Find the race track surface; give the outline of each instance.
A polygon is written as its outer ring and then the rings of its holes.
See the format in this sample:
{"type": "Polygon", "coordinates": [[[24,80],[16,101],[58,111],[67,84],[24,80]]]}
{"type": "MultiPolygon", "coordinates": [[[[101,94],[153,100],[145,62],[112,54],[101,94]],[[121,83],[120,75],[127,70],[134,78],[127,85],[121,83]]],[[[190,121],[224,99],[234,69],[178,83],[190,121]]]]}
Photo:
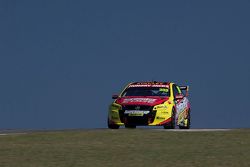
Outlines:
{"type": "Polygon", "coordinates": [[[234,129],[154,129],[160,131],[164,131],[169,132],[167,131],[182,132],[208,132],[223,131],[229,131],[234,129]]]}
{"type": "MultiPolygon", "coordinates": [[[[109,130],[104,128],[102,129],[75,129],[55,130],[22,130],[24,129],[20,130],[0,130],[0,136],[13,135],[22,135],[31,133],[42,132],[51,132],[56,131],[54,132],[63,131],[71,131],[78,130],[82,131],[89,130],[109,130]]],[[[238,130],[236,129],[155,129],[145,128],[144,130],[162,131],[163,132],[210,132],[223,131],[238,130]]],[[[138,129],[140,129],[139,127],[138,129]]],[[[117,131],[119,131],[118,129],[117,131]]]]}

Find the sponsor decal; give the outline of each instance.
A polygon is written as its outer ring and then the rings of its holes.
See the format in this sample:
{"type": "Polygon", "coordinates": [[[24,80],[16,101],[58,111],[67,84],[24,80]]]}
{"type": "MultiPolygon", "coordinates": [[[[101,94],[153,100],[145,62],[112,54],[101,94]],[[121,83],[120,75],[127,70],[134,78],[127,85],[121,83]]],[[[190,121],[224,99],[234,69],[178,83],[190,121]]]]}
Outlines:
{"type": "Polygon", "coordinates": [[[162,106],[156,106],[156,109],[164,108],[165,109],[168,107],[164,105],[160,105],[162,106]]]}
{"type": "Polygon", "coordinates": [[[176,106],[178,114],[187,108],[188,107],[187,103],[188,105],[188,101],[187,98],[183,98],[183,101],[177,104],[176,106]]]}
{"type": "Polygon", "coordinates": [[[138,102],[149,103],[153,103],[158,99],[148,98],[130,98],[128,99],[124,99],[122,103],[129,103],[138,102]]]}
{"type": "Polygon", "coordinates": [[[163,92],[167,92],[166,93],[170,90],[169,89],[165,88],[160,88],[159,91],[163,92]]]}
{"type": "Polygon", "coordinates": [[[132,85],[146,85],[144,84],[151,85],[164,85],[164,83],[160,82],[138,82],[135,84],[132,85]]]}
{"type": "Polygon", "coordinates": [[[150,84],[146,84],[140,85],[142,84],[138,84],[136,85],[129,85],[129,89],[131,87],[154,87],[165,88],[169,88],[169,85],[164,85],[150,84]]]}
{"type": "Polygon", "coordinates": [[[142,115],[147,114],[151,111],[136,110],[125,110],[124,114],[128,114],[130,116],[144,116],[142,115]]]}

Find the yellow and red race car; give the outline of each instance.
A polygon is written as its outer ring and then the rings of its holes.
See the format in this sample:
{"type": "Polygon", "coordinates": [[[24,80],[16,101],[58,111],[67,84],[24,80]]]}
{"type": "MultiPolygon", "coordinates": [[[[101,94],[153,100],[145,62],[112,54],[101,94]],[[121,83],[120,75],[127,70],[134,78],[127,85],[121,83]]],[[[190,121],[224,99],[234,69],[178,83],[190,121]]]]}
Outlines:
{"type": "Polygon", "coordinates": [[[170,82],[136,82],[128,84],[122,92],[118,95],[113,95],[112,98],[116,100],[112,103],[109,108],[107,125],[111,129],[117,129],[121,126],[125,125],[126,128],[136,128],[136,126],[162,126],[166,129],[173,129],[178,126],[181,129],[190,129],[190,103],[187,97],[188,93],[188,86],[179,86],[174,83],[170,82]]]}

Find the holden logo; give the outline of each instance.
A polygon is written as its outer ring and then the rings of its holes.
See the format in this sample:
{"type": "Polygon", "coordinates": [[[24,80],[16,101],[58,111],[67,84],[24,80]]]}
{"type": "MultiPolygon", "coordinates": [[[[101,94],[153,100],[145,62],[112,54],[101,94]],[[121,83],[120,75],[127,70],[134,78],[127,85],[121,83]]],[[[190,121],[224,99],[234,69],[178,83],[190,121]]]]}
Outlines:
{"type": "Polygon", "coordinates": [[[136,106],[135,109],[136,110],[140,110],[140,106],[136,106]]]}

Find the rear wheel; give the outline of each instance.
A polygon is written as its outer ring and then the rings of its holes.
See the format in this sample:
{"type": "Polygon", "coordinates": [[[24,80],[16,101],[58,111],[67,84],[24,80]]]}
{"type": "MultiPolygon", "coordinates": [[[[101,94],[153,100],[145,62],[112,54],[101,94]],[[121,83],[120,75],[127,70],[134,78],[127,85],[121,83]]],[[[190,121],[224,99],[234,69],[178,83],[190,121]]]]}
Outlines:
{"type": "Polygon", "coordinates": [[[190,108],[188,111],[188,115],[186,119],[187,119],[187,121],[186,126],[179,126],[179,129],[190,129],[190,108]]]}
{"type": "Polygon", "coordinates": [[[120,126],[115,124],[110,123],[109,119],[107,120],[108,128],[111,129],[119,129],[120,126]]]}
{"type": "Polygon", "coordinates": [[[175,111],[173,106],[171,117],[171,121],[165,125],[164,124],[164,129],[175,129],[175,111]]]}

